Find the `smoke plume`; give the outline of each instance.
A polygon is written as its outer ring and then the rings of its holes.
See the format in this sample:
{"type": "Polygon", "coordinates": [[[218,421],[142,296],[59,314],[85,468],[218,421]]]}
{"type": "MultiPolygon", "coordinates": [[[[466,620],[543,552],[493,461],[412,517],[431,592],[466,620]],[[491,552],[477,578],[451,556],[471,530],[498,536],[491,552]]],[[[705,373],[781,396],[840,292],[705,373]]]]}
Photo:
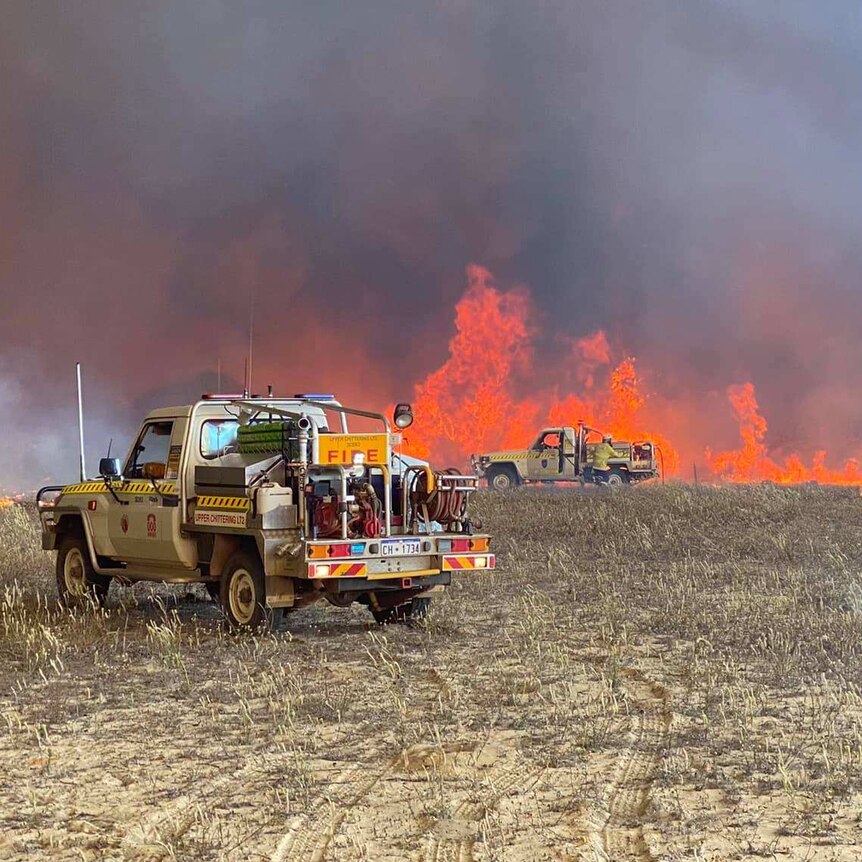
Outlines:
{"type": "MultiPolygon", "coordinates": [[[[600,389],[617,362],[634,355],[649,420],[653,410],[686,470],[705,453],[738,446],[738,421],[727,387],[753,383],[775,461],[827,451],[837,467],[859,448],[862,401],[852,395],[862,362],[862,257],[857,238],[862,207],[859,18],[857,3],[741,0],[535,2],[448,0],[438,3],[247,2],[74,4],[32,0],[6,6],[0,44],[0,389],[3,400],[0,486],[23,487],[75,475],[74,361],[85,363],[89,458],[126,445],[141,412],[157,404],[195,399],[201,390],[241,383],[253,308],[255,388],[333,390],[344,400],[379,409],[420,389],[447,363],[468,264],[492,273],[501,296],[530,297],[529,364],[511,355],[513,382],[501,387],[498,368],[459,367],[462,387],[526,402],[558,374],[560,400],[600,389]]],[[[475,337],[507,338],[491,325],[475,337]]]]}

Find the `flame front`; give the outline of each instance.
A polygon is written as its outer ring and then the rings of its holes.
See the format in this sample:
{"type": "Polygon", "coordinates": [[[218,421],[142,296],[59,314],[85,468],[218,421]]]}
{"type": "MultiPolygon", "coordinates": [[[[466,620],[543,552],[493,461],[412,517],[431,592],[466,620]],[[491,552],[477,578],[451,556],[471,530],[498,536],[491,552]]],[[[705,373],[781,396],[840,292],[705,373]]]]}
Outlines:
{"type": "Polygon", "coordinates": [[[855,458],[847,459],[841,469],[831,469],[826,466],[827,454],[823,449],[814,453],[810,466],[806,465],[800,455],[795,453],[787,456],[780,462],[771,456],[765,441],[768,428],[767,420],[760,414],[754,384],[748,383],[730,386],[727,393],[729,401],[738,421],[742,446],[738,449],[714,454],[708,449],[706,455],[709,466],[716,476],[734,482],[769,481],[782,484],[795,484],[809,482],[838,485],[862,485],[862,473],[855,458]]]}
{"type": "Polygon", "coordinates": [[[613,434],[617,439],[654,440],[661,448],[667,469],[675,470],[679,460],[675,449],[652,421],[634,358],[624,358],[614,367],[611,361],[611,350],[605,332],[598,331],[573,341],[561,352],[562,360],[553,366],[537,362],[533,343],[538,330],[529,293],[523,288],[500,292],[488,270],[474,265],[468,268],[468,289],[456,308],[456,333],[449,342],[449,359],[416,387],[415,402],[417,422],[406,436],[407,451],[416,456],[465,464],[471,453],[528,446],[544,426],[575,425],[580,421],[613,434]]]}
{"type": "Polygon", "coordinates": [[[604,331],[595,331],[556,348],[559,362],[539,361],[535,347],[540,328],[527,288],[504,291],[496,288],[491,272],[474,264],[467,270],[468,288],[456,306],[455,329],[446,361],[415,387],[416,424],[405,434],[405,450],[418,457],[465,465],[472,453],[528,447],[543,427],[574,426],[580,421],[626,441],[652,440],[661,452],[664,476],[682,476],[681,450],[705,462],[713,480],[739,483],[765,481],[786,484],[809,482],[862,486],[862,472],[855,458],[847,459],[840,468],[830,468],[826,451],[814,451],[809,464],[797,453],[774,455],[767,445],[768,422],[760,413],[753,382],[728,386],[726,395],[739,427],[740,448],[718,451],[694,440],[690,430],[698,408],[689,404],[674,403],[649,389],[657,384],[648,372],[642,372],[634,357],[616,354],[604,331]],[[674,436],[664,429],[675,427],[674,436]]]}
{"type": "Polygon", "coordinates": [[[529,295],[523,291],[499,292],[493,287],[491,273],[475,265],[468,268],[468,289],[456,308],[456,333],[449,343],[450,358],[416,387],[415,403],[418,422],[409,435],[408,450],[419,458],[433,456],[462,461],[471,453],[491,447],[516,446],[531,434],[537,415],[534,405],[514,402],[509,391],[512,379],[528,371],[532,362],[529,295]]]}

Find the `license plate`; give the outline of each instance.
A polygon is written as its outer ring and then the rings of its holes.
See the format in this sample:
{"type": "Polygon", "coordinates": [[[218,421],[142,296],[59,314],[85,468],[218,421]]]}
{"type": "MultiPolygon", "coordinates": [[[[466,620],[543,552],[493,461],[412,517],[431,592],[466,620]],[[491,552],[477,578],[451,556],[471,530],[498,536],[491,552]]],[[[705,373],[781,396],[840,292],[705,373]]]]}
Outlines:
{"type": "Polygon", "coordinates": [[[417,555],[421,553],[421,540],[415,540],[410,539],[406,540],[386,540],[382,542],[382,556],[417,555]]]}

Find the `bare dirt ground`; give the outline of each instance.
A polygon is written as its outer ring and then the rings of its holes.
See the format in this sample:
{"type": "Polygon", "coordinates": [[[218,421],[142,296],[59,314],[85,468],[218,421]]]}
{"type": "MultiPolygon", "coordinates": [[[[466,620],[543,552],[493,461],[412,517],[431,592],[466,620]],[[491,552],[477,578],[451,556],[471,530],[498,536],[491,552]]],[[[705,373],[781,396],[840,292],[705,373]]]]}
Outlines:
{"type": "Polygon", "coordinates": [[[481,496],[476,507],[497,539],[498,572],[460,578],[421,627],[375,627],[364,609],[318,607],[291,615],[287,634],[229,637],[203,590],[112,587],[107,611],[72,614],[56,611],[51,557],[39,551],[34,516],[20,508],[0,512],[0,860],[206,860],[483,862],[487,860],[859,860],[862,854],[862,501],[853,491],[769,488],[696,489],[667,486],[603,494],[545,491],[481,496]]]}

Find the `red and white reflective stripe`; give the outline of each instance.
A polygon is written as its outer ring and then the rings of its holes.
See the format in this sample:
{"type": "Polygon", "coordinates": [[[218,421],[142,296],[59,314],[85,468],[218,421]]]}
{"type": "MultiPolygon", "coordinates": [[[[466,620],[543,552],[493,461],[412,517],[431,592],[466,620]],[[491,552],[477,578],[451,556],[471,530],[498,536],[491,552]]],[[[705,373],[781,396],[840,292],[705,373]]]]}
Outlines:
{"type": "Polygon", "coordinates": [[[480,555],[471,555],[443,556],[443,570],[448,571],[471,570],[483,570],[495,568],[495,555],[491,554],[484,554],[480,555]]]}
{"type": "Polygon", "coordinates": [[[349,577],[365,577],[367,574],[367,563],[322,563],[309,563],[308,568],[308,578],[349,577]]]}

